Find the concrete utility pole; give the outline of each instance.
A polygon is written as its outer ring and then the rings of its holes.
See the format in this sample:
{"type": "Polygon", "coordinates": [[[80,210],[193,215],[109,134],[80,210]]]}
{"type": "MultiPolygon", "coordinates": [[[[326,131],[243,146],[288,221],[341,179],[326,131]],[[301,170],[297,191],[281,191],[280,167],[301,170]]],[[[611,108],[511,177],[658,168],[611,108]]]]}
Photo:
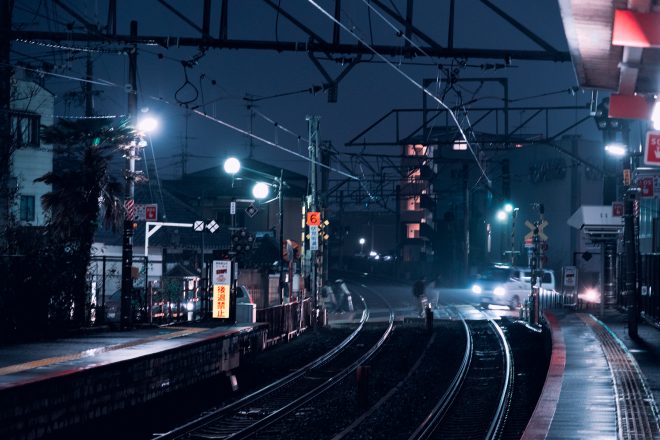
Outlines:
{"type": "MultiPolygon", "coordinates": [[[[319,152],[321,164],[324,166],[321,169],[321,199],[322,215],[325,221],[327,220],[326,215],[328,203],[329,179],[329,170],[331,158],[331,149],[332,145],[330,141],[324,141],[319,152]]],[[[322,277],[321,284],[324,285],[328,282],[329,262],[329,240],[320,240],[323,247],[323,254],[322,277]]],[[[320,235],[325,235],[325,230],[324,232],[320,235]]]]}
{"type": "MultiPolygon", "coordinates": [[[[122,258],[122,272],[120,312],[120,325],[123,330],[132,326],[132,292],[133,288],[132,275],[133,245],[133,224],[135,208],[134,199],[136,145],[137,139],[126,148],[126,177],[125,196],[124,200],[125,214],[123,229],[122,258]]],[[[128,94],[128,111],[130,122],[133,127],[137,126],[137,49],[137,21],[130,21],[130,35],[131,47],[129,53],[129,65],[128,78],[131,89],[128,94]]]]}
{"type": "Polygon", "coordinates": [[[84,95],[85,99],[85,116],[93,116],[94,114],[93,87],[92,89],[93,71],[93,63],[90,52],[88,52],[86,58],[86,77],[88,81],[84,83],[83,88],[84,95]]]}
{"type": "MultiPolygon", "coordinates": [[[[283,289],[285,277],[284,259],[283,255],[285,250],[284,239],[284,211],[283,188],[284,183],[283,178],[283,170],[281,168],[278,182],[278,203],[279,225],[279,282],[280,304],[284,304],[284,293],[283,289]]],[[[291,302],[291,296],[293,280],[289,279],[288,292],[289,299],[291,302]]],[[[289,265],[293,261],[293,256],[289,256],[289,265]]]]}
{"type": "MultiPolygon", "coordinates": [[[[11,144],[10,115],[11,81],[12,70],[10,62],[11,39],[9,34],[12,24],[13,0],[0,0],[0,25],[3,31],[0,35],[0,231],[4,231],[9,224],[10,212],[11,183],[10,174],[10,160],[12,152],[11,144]]],[[[0,237],[0,246],[6,239],[6,234],[2,233],[0,237]]]]}
{"type": "MultiPolygon", "coordinates": [[[[308,211],[314,212],[317,211],[317,187],[316,183],[317,177],[317,169],[319,145],[319,121],[320,117],[316,116],[307,116],[309,135],[309,145],[308,152],[310,160],[310,194],[308,211]]],[[[318,302],[317,269],[316,260],[317,250],[312,250],[310,245],[310,284],[314,313],[314,323],[318,318],[318,302]]]]}
{"type": "MultiPolygon", "coordinates": [[[[624,244],[625,266],[625,290],[627,298],[628,312],[628,334],[631,339],[636,339],[640,336],[638,335],[639,307],[639,300],[637,292],[637,253],[634,227],[634,207],[637,194],[637,188],[630,185],[630,181],[625,183],[626,188],[624,195],[624,230],[623,234],[624,244]]],[[[601,295],[601,304],[605,301],[604,295],[601,295]]]]}

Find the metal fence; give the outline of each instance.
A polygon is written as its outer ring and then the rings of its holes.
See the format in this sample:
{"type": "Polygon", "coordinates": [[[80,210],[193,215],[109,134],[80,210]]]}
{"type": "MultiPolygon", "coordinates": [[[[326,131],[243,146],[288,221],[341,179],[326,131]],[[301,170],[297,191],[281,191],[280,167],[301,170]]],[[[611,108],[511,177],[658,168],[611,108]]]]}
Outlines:
{"type": "Polygon", "coordinates": [[[269,323],[267,340],[288,339],[300,330],[310,326],[311,322],[311,314],[312,310],[310,298],[305,298],[302,302],[296,301],[286,304],[265,308],[257,310],[257,322],[265,322],[269,323]]]}
{"type": "MultiPolygon", "coordinates": [[[[122,263],[121,256],[93,256],[88,271],[88,284],[89,288],[88,297],[89,308],[88,313],[88,322],[92,325],[107,323],[119,322],[120,318],[122,263]]],[[[133,320],[137,322],[142,322],[146,321],[147,290],[149,273],[149,266],[145,257],[133,257],[133,267],[137,268],[137,272],[133,274],[133,285],[132,304],[134,313],[133,320]]]]}

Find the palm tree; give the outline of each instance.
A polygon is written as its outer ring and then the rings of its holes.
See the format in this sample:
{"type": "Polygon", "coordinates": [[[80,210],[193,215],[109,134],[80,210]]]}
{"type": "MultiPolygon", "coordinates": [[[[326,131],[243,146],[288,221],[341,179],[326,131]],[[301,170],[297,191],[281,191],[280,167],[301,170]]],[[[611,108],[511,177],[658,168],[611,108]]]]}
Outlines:
{"type": "Polygon", "coordinates": [[[59,120],[55,126],[44,128],[42,136],[45,143],[52,144],[60,159],[56,161],[53,171],[35,180],[52,185],[53,190],[42,197],[42,205],[48,213],[47,229],[53,252],[54,261],[53,268],[56,274],[66,274],[65,280],[54,292],[50,302],[60,304],[66,317],[73,306],[73,322],[78,325],[85,324],[85,306],[87,298],[86,276],[91,257],[91,251],[94,235],[101,221],[114,229],[122,221],[121,184],[110,172],[110,160],[122,147],[135,140],[134,131],[125,124],[113,127],[105,120],[59,120]]]}

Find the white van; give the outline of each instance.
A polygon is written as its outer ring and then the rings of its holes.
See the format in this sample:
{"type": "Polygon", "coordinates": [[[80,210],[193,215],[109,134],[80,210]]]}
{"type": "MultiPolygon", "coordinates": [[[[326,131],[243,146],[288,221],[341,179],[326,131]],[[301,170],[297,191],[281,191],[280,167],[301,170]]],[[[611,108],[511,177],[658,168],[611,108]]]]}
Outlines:
{"type": "MultiPolygon", "coordinates": [[[[489,305],[498,305],[507,306],[513,310],[520,307],[523,301],[530,295],[531,289],[531,269],[504,265],[495,265],[481,272],[471,287],[472,291],[480,305],[486,307],[489,305]]],[[[540,293],[543,294],[554,292],[555,288],[555,278],[553,270],[543,269],[541,278],[537,282],[540,288],[540,293]]]]}

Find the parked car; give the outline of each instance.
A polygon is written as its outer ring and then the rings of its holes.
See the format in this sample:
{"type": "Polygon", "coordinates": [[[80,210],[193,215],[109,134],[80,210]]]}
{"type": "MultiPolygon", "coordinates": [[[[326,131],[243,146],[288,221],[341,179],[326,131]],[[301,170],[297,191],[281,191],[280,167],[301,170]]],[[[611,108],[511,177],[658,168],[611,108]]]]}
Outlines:
{"type": "MultiPolygon", "coordinates": [[[[471,288],[481,306],[496,305],[507,306],[513,310],[520,307],[522,303],[529,295],[531,291],[531,269],[504,265],[495,265],[483,271],[478,275],[471,288]]],[[[542,276],[537,279],[537,284],[541,296],[555,292],[555,280],[554,271],[547,269],[542,269],[542,276]]]]}

